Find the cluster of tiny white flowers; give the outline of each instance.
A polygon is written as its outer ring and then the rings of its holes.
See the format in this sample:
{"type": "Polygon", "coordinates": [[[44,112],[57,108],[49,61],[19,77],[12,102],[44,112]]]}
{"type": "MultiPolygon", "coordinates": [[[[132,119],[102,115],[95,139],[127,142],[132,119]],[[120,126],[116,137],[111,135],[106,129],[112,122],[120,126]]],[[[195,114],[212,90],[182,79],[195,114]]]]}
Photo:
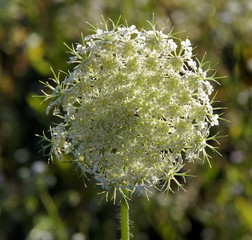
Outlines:
{"type": "Polygon", "coordinates": [[[82,43],[71,49],[72,55],[69,62],[76,64],[75,68],[67,74],[63,81],[55,80],[57,84],[50,97],[51,101],[48,107],[48,112],[53,108],[53,114],[60,117],[61,123],[51,127],[51,154],[62,160],[66,159],[77,164],[83,174],[90,173],[104,189],[119,188],[135,189],[137,187],[144,190],[157,185],[161,180],[166,184],[177,175],[184,164],[185,160],[189,162],[206,157],[205,151],[210,127],[218,124],[218,115],[214,113],[210,98],[213,88],[210,81],[215,79],[207,75],[207,71],[202,69],[203,64],[193,57],[192,48],[189,38],[184,41],[174,38],[171,33],[165,35],[162,31],[152,30],[137,30],[134,25],[130,27],[122,26],[104,30],[98,29],[94,34],[84,37],[82,43]]]}

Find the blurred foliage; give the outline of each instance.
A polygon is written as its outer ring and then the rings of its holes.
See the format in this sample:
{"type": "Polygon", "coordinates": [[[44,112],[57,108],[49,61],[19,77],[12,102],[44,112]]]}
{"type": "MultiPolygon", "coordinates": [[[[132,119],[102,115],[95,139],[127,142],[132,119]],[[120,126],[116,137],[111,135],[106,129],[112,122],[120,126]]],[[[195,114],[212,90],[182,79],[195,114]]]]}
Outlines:
{"type": "Polygon", "coordinates": [[[252,240],[252,72],[252,0],[246,0],[76,0],[0,0],[0,240],[18,239],[33,240],[69,239],[74,240],[119,239],[118,229],[119,225],[118,206],[100,201],[99,190],[92,181],[86,183],[88,187],[84,187],[83,181],[69,165],[56,162],[48,164],[45,156],[39,151],[41,146],[34,133],[42,133],[42,129],[48,129],[51,117],[45,115],[45,105],[32,96],[39,93],[42,86],[38,80],[46,81],[52,74],[49,68],[66,70],[68,58],[63,42],[69,43],[81,41],[80,33],[89,34],[88,27],[85,21],[95,24],[101,21],[101,16],[115,20],[121,15],[130,25],[134,24],[138,27],[147,27],[146,19],[151,20],[153,11],[161,26],[169,18],[169,27],[173,26],[176,32],[185,30],[181,37],[188,36],[194,45],[199,46],[195,50],[200,59],[206,51],[209,62],[216,63],[217,75],[226,77],[218,87],[218,106],[226,106],[224,117],[232,122],[220,122],[220,133],[229,137],[220,139],[220,150],[222,157],[212,153],[212,169],[206,164],[190,165],[191,171],[196,177],[187,179],[185,186],[188,192],[177,191],[168,195],[153,193],[149,201],[142,197],[135,197],[131,204],[132,233],[137,240],[163,239],[176,240],[192,239],[213,240],[252,240]]]}

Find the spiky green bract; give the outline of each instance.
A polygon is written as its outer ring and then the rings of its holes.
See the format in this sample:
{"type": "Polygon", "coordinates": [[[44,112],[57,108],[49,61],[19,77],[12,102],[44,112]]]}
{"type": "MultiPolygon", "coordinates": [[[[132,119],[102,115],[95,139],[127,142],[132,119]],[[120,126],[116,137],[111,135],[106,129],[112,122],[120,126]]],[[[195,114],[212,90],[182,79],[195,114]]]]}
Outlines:
{"type": "Polygon", "coordinates": [[[61,82],[58,75],[54,74],[56,87],[50,87],[53,94],[44,96],[50,101],[47,111],[52,110],[53,114],[60,117],[60,123],[52,126],[50,130],[51,136],[50,142],[51,150],[50,154],[63,161],[67,155],[70,162],[75,163],[84,175],[87,173],[92,175],[108,195],[111,189],[113,199],[115,199],[117,190],[121,192],[125,189],[130,192],[136,190],[147,193],[151,187],[164,182],[162,190],[167,191],[171,189],[170,182],[174,181],[181,186],[175,177],[180,176],[184,177],[188,174],[180,172],[186,162],[191,162],[197,159],[210,159],[205,150],[206,146],[215,149],[206,142],[214,139],[208,135],[211,127],[218,124],[218,115],[214,113],[210,96],[214,90],[211,81],[216,81],[215,75],[208,75],[209,68],[203,69],[204,61],[199,61],[193,57],[192,48],[189,38],[184,41],[175,38],[173,33],[166,34],[155,29],[155,24],[152,24],[152,30],[137,30],[135,26],[127,27],[113,23],[110,31],[105,21],[105,30],[94,27],[95,34],[84,37],[82,42],[75,47],[69,48],[72,55],[69,62],[75,64],[74,69],[67,74],[61,82]]]}

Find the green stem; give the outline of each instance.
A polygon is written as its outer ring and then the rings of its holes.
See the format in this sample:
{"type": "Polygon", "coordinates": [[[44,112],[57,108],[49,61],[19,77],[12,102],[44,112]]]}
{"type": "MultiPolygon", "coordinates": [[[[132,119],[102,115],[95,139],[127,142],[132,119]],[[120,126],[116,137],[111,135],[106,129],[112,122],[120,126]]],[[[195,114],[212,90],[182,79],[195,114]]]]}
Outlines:
{"type": "Polygon", "coordinates": [[[68,236],[66,229],[63,222],[60,217],[58,213],[58,209],[56,204],[55,204],[53,200],[49,194],[45,182],[44,184],[44,179],[40,178],[37,178],[37,186],[39,191],[39,195],[41,200],[45,207],[48,213],[54,224],[55,231],[58,237],[58,239],[63,240],[67,240],[69,239],[68,236]]]}
{"type": "Polygon", "coordinates": [[[129,237],[129,206],[125,197],[126,196],[122,196],[121,203],[121,240],[127,240],[131,239],[129,237]]]}

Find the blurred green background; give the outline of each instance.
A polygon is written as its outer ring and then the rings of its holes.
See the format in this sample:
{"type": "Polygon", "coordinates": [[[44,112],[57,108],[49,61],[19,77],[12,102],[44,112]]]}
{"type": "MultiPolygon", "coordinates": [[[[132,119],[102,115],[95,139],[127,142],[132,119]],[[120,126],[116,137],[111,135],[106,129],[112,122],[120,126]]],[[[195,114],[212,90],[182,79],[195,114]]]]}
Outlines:
{"type": "Polygon", "coordinates": [[[217,76],[228,76],[221,80],[221,86],[217,86],[219,103],[215,106],[226,106],[224,117],[232,122],[220,122],[219,134],[229,136],[220,140],[220,150],[222,157],[212,152],[212,169],[206,164],[190,165],[191,173],[197,177],[187,179],[185,184],[186,192],[180,190],[167,196],[159,193],[154,193],[149,201],[142,197],[135,197],[131,203],[132,239],[141,240],[192,240],[252,240],[252,58],[252,0],[90,0],[0,0],[0,240],[54,240],[96,240],[101,239],[112,240],[119,239],[119,207],[103,201],[99,204],[101,196],[96,193],[100,191],[91,180],[85,189],[81,176],[66,164],[54,163],[47,163],[47,158],[40,152],[41,146],[35,133],[41,134],[43,129],[47,129],[52,119],[45,114],[45,106],[32,96],[40,93],[42,86],[38,80],[46,81],[51,76],[50,65],[55,71],[68,69],[67,61],[69,56],[63,42],[70,44],[81,40],[81,31],[85,35],[90,33],[86,21],[95,24],[101,21],[101,16],[115,20],[121,15],[123,19],[127,19],[129,25],[148,28],[146,20],[151,20],[153,12],[161,27],[168,19],[175,32],[183,31],[181,38],[188,37],[196,48],[195,52],[200,59],[207,51],[207,59],[216,65],[217,76]]]}

